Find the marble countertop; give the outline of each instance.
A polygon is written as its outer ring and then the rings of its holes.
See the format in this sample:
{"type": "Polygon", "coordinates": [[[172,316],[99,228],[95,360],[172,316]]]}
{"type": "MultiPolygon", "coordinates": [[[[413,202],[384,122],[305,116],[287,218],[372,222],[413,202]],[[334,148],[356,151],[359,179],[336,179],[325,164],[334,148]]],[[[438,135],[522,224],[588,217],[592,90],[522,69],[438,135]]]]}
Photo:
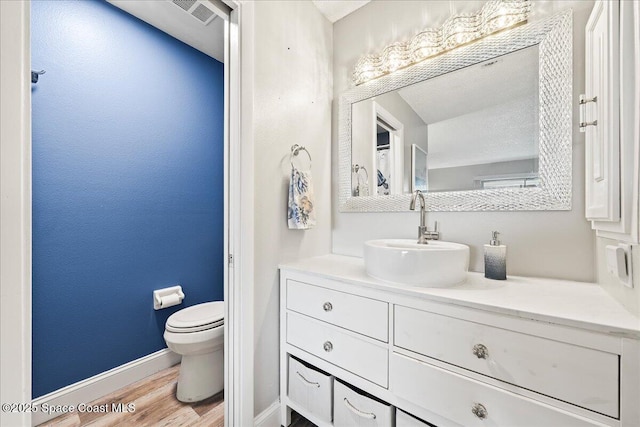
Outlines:
{"type": "Polygon", "coordinates": [[[393,283],[372,278],[365,273],[364,259],[353,257],[330,254],[281,264],[280,269],[290,271],[296,271],[380,290],[384,290],[424,299],[480,309],[530,319],[634,338],[640,338],[640,318],[629,312],[600,286],[596,284],[555,279],[508,276],[507,280],[501,281],[485,279],[482,273],[469,272],[465,284],[447,288],[424,288],[393,283]]]}

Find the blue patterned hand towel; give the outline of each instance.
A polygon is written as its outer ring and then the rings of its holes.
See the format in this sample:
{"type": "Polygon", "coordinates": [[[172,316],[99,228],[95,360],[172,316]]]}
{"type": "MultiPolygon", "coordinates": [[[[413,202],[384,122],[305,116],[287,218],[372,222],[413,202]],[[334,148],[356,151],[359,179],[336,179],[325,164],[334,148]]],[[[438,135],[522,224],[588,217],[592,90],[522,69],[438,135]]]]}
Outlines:
{"type": "Polygon", "coordinates": [[[289,229],[309,229],[316,225],[316,221],[314,207],[314,202],[311,172],[310,170],[304,171],[298,169],[292,166],[289,190],[288,213],[288,225],[289,229]]]}

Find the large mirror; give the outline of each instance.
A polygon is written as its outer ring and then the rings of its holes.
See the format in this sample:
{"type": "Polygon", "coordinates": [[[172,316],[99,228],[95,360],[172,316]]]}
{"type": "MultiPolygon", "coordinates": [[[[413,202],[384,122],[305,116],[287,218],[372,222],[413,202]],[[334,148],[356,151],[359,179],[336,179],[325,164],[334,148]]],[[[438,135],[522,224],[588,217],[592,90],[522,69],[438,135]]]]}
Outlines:
{"type": "Polygon", "coordinates": [[[418,189],[426,193],[428,210],[449,211],[478,210],[562,210],[571,208],[571,11],[530,23],[476,42],[347,91],[340,100],[340,203],[342,211],[400,211],[408,209],[410,193],[418,189]]]}

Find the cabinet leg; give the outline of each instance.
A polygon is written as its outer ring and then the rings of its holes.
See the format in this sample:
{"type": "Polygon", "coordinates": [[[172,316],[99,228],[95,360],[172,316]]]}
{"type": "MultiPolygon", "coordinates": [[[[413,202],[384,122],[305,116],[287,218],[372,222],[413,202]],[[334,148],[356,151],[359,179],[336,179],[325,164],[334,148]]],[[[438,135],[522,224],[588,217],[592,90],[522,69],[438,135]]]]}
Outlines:
{"type": "Polygon", "coordinates": [[[285,427],[288,427],[291,423],[291,415],[292,409],[285,405],[281,405],[281,410],[280,408],[281,414],[281,425],[285,427]]]}

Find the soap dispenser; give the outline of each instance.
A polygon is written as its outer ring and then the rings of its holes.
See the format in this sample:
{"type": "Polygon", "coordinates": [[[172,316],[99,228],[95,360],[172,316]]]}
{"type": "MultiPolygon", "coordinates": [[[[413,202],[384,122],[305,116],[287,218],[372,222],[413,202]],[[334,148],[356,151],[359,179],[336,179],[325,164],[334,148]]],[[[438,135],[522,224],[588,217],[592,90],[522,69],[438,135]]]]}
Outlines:
{"type": "Polygon", "coordinates": [[[497,237],[499,233],[498,231],[492,231],[492,237],[489,244],[484,244],[484,266],[485,264],[484,274],[486,278],[497,280],[506,280],[506,245],[501,245],[497,237]]]}

